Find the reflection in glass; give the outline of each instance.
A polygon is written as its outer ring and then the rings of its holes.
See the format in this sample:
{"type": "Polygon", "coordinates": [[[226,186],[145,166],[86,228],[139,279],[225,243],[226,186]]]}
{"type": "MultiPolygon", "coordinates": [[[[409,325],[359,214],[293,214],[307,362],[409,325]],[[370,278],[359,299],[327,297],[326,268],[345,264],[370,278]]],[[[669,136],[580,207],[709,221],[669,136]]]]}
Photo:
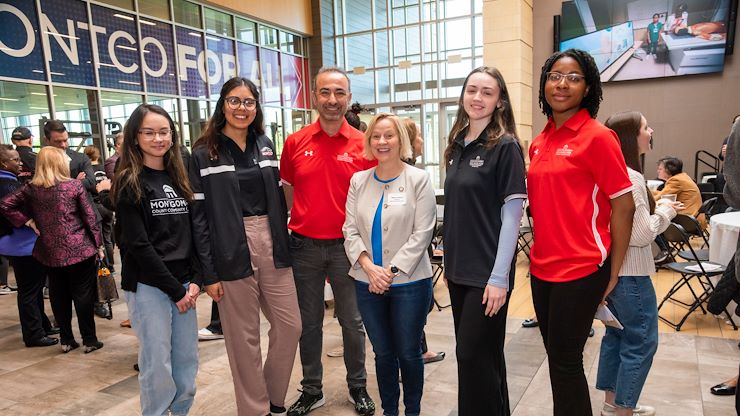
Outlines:
{"type": "Polygon", "coordinates": [[[278,38],[277,29],[276,29],[262,25],[259,25],[259,40],[261,45],[272,48],[277,49],[278,47],[278,38]]]}
{"type": "Polygon", "coordinates": [[[201,15],[200,6],[189,2],[185,0],[173,0],[173,6],[175,21],[182,24],[198,28],[202,28],[201,15]]]}
{"type": "Polygon", "coordinates": [[[389,66],[389,56],[388,35],[388,31],[379,31],[375,33],[375,66],[389,66]]]}
{"type": "Polygon", "coordinates": [[[281,105],[280,77],[279,56],[278,52],[266,49],[261,49],[261,58],[262,80],[261,84],[264,104],[270,104],[281,105]]]}
{"type": "Polygon", "coordinates": [[[42,118],[50,118],[47,99],[48,95],[46,87],[39,85],[4,81],[0,81],[0,88],[3,100],[0,100],[0,135],[4,143],[11,144],[10,137],[14,128],[21,126],[28,127],[33,135],[33,147],[40,147],[42,134],[41,130],[43,123],[42,118]]]}
{"type": "Polygon", "coordinates": [[[138,4],[140,14],[143,14],[156,17],[161,19],[170,20],[169,5],[169,0],[147,0],[145,1],[139,1],[138,4]]]}
{"type": "Polygon", "coordinates": [[[237,17],[235,18],[236,26],[236,35],[237,39],[248,42],[257,44],[257,24],[251,21],[237,17]]]}
{"type": "Polygon", "coordinates": [[[390,102],[390,93],[391,89],[390,80],[390,70],[386,69],[381,69],[376,71],[377,84],[378,102],[381,103],[385,103],[390,102]]]}
{"type": "Polygon", "coordinates": [[[282,31],[279,32],[280,44],[280,48],[282,51],[297,54],[302,54],[301,41],[300,37],[293,34],[282,31]]]}
{"type": "Polygon", "coordinates": [[[211,57],[207,59],[207,71],[209,83],[210,98],[216,100],[219,98],[220,89],[226,81],[236,76],[236,57],[234,53],[234,41],[229,39],[217,37],[212,35],[206,35],[207,54],[211,57]]]}
{"type": "MultiPolygon", "coordinates": [[[[309,112],[302,110],[286,110],[284,111],[286,123],[284,130],[284,134],[286,138],[291,134],[298,131],[310,123],[309,112]]],[[[275,143],[277,156],[279,157],[282,152],[283,144],[285,143],[275,143]]]]}
{"type": "Polygon", "coordinates": [[[204,8],[205,24],[206,32],[226,36],[233,37],[233,32],[231,15],[208,8],[204,8]]]}
{"type": "Polygon", "coordinates": [[[388,17],[386,0],[375,0],[375,28],[384,28],[388,26],[388,17]]]}

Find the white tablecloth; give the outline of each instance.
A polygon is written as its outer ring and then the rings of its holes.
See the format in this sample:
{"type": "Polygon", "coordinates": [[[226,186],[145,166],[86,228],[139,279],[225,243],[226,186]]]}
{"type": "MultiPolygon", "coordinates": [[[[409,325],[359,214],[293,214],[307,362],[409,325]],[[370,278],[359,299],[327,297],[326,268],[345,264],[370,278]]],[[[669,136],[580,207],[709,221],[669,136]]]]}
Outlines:
{"type": "Polygon", "coordinates": [[[711,217],[710,221],[709,260],[716,263],[727,265],[735,252],[737,247],[738,237],[740,234],[740,212],[731,212],[729,213],[717,214],[711,217]]]}

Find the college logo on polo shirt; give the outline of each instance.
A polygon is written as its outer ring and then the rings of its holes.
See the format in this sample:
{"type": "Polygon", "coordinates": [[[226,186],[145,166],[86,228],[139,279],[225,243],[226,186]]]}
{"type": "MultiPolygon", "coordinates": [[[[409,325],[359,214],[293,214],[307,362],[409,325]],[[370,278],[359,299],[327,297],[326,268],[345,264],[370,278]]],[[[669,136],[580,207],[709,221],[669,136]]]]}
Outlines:
{"type": "Polygon", "coordinates": [[[263,156],[273,156],[274,154],[274,153],[270,147],[264,146],[260,151],[263,156]]]}
{"type": "Polygon", "coordinates": [[[469,163],[471,167],[476,168],[483,166],[484,162],[484,160],[479,157],[481,156],[476,156],[476,158],[475,159],[471,159],[469,163]]]}
{"type": "Polygon", "coordinates": [[[555,153],[556,156],[569,156],[572,154],[573,150],[574,149],[570,149],[567,144],[561,148],[557,149],[555,153]]]}
{"type": "Polygon", "coordinates": [[[351,163],[355,160],[350,156],[349,156],[347,152],[346,152],[341,155],[337,155],[337,160],[349,163],[351,163]]]}

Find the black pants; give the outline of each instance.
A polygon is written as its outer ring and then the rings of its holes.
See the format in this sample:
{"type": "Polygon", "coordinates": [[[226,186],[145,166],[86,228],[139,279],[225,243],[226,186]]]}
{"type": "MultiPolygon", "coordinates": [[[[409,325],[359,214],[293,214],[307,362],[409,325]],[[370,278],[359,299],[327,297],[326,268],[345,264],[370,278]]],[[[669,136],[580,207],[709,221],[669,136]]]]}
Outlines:
{"type": "Polygon", "coordinates": [[[36,341],[46,336],[46,332],[51,329],[51,324],[44,310],[43,288],[46,278],[46,268],[32,256],[24,256],[22,257],[10,257],[10,262],[13,267],[18,288],[17,297],[17,302],[23,339],[26,344],[36,341]]]}
{"type": "Polygon", "coordinates": [[[217,302],[212,301],[212,306],[210,323],[206,328],[213,333],[223,334],[223,330],[221,324],[219,311],[217,306],[217,302]]]}
{"type": "Polygon", "coordinates": [[[5,256],[0,256],[0,286],[7,286],[8,284],[8,279],[9,265],[8,258],[4,257],[5,256]]]}
{"type": "Polygon", "coordinates": [[[100,204],[95,204],[101,217],[101,228],[105,250],[105,261],[108,266],[112,266],[115,262],[114,257],[114,250],[113,229],[114,215],[112,211],[100,204]]]}
{"type": "Polygon", "coordinates": [[[456,339],[456,352],[458,364],[458,415],[463,416],[476,416],[485,415],[489,416],[510,415],[510,410],[504,352],[508,300],[492,318],[484,315],[485,305],[481,304],[484,290],[481,288],[455,284],[448,279],[448,286],[450,294],[456,339]]]}
{"type": "Polygon", "coordinates": [[[591,275],[573,281],[558,283],[547,282],[532,275],[531,284],[533,302],[544,344],[547,351],[554,405],[554,416],[579,416],[592,414],[588,386],[583,367],[583,351],[597,308],[601,301],[610,277],[611,260],[607,259],[603,266],[591,275]]]}
{"type": "Polygon", "coordinates": [[[96,288],[96,276],[97,272],[95,255],[79,263],[63,267],[48,267],[51,306],[60,328],[60,340],[62,344],[70,344],[74,339],[71,324],[73,302],[75,308],[82,340],[85,345],[89,345],[97,341],[93,309],[97,299],[96,288]]]}

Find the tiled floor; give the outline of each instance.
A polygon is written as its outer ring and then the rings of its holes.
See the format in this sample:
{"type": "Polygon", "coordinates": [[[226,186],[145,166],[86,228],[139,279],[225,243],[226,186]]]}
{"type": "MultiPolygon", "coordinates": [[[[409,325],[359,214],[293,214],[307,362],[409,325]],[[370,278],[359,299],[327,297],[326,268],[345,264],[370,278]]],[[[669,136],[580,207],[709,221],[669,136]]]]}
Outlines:
{"type": "MultiPolygon", "coordinates": [[[[114,320],[97,319],[99,338],[106,343],[102,350],[85,355],[79,349],[63,355],[58,346],[43,348],[23,348],[21,340],[14,295],[0,296],[0,415],[103,415],[118,416],[139,414],[138,383],[132,365],[136,360],[137,342],[132,330],[118,327],[119,321],[126,318],[126,306],[122,301],[114,305],[114,320]]],[[[658,352],[640,401],[655,406],[661,415],[684,416],[694,415],[721,416],[735,414],[733,398],[712,396],[709,387],[737,373],[740,354],[736,339],[700,336],[695,333],[708,324],[719,326],[726,325],[710,317],[696,320],[693,327],[679,333],[662,332],[658,352]]],[[[552,409],[547,366],[539,332],[535,329],[524,329],[519,324],[531,311],[527,289],[526,264],[520,264],[519,281],[512,300],[506,346],[509,388],[513,414],[517,416],[552,414],[552,409]]],[[[426,366],[426,379],[422,409],[424,415],[456,415],[456,367],[451,313],[448,308],[440,312],[435,309],[430,315],[426,329],[430,349],[448,352],[444,361],[426,366]]],[[[192,413],[196,415],[236,415],[231,378],[223,341],[200,342],[200,368],[197,379],[198,391],[192,413]]],[[[324,357],[324,390],[328,403],[311,415],[354,415],[353,409],[346,399],[345,372],[342,359],[324,357]]],[[[597,325],[596,336],[587,343],[584,362],[590,386],[595,384],[599,345],[604,328],[597,325]]],[[[341,345],[340,327],[328,309],[325,321],[324,350],[329,351],[341,345]]],[[[368,387],[371,395],[378,400],[371,346],[367,343],[368,387]]],[[[296,361],[287,400],[289,404],[297,398],[301,371],[296,361]]],[[[199,301],[199,321],[205,325],[210,314],[210,300],[204,296],[199,301]]],[[[600,408],[601,393],[591,388],[593,408],[597,415],[600,408]]],[[[444,302],[448,298],[441,282],[435,293],[444,302]]],[[[262,322],[263,352],[266,348],[267,323],[262,322]]],[[[736,335],[735,331],[723,329],[717,334],[736,335]]],[[[658,275],[660,280],[672,278],[658,275]]]]}

